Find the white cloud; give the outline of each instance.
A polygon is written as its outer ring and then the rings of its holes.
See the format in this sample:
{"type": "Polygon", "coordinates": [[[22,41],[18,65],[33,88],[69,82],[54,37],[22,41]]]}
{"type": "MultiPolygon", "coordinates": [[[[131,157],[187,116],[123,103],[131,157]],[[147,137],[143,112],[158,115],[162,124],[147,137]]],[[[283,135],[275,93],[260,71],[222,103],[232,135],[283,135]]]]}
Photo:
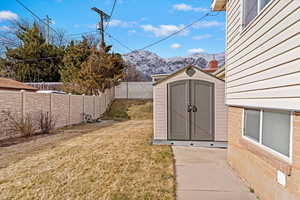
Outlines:
{"type": "Polygon", "coordinates": [[[180,11],[189,11],[204,12],[208,10],[209,9],[198,7],[194,7],[190,5],[182,3],[181,4],[177,4],[173,5],[173,9],[180,11]]]}
{"type": "Polygon", "coordinates": [[[128,33],[135,34],[136,32],[136,30],[128,30],[128,33]]]}
{"type": "Polygon", "coordinates": [[[208,34],[204,34],[202,35],[194,36],[193,39],[196,40],[200,40],[207,39],[212,37],[212,35],[208,34]]]}
{"type": "Polygon", "coordinates": [[[17,14],[14,13],[10,11],[0,11],[0,23],[1,21],[10,20],[17,20],[18,18],[17,14]]]}
{"type": "Polygon", "coordinates": [[[201,53],[205,52],[203,49],[199,48],[192,48],[194,49],[189,49],[188,52],[193,54],[196,53],[201,53]]]}
{"type": "MultiPolygon", "coordinates": [[[[157,27],[156,27],[152,25],[142,25],[141,27],[144,31],[149,32],[151,32],[157,37],[167,36],[182,29],[185,26],[183,25],[178,25],[180,26],[172,25],[161,25],[157,27]]],[[[179,34],[179,35],[186,36],[189,32],[186,30],[185,30],[180,33],[179,34]]]]}
{"type": "Polygon", "coordinates": [[[125,28],[132,27],[136,24],[138,23],[134,21],[130,21],[128,22],[116,19],[112,19],[109,23],[108,21],[108,25],[112,27],[121,27],[125,28]]]}
{"type": "Polygon", "coordinates": [[[177,43],[175,43],[170,46],[170,47],[174,49],[178,49],[181,48],[181,45],[177,43]]]}
{"type": "Polygon", "coordinates": [[[205,28],[216,27],[223,26],[223,23],[216,21],[202,21],[200,22],[199,22],[193,25],[193,28],[199,29],[200,28],[205,28]]]}

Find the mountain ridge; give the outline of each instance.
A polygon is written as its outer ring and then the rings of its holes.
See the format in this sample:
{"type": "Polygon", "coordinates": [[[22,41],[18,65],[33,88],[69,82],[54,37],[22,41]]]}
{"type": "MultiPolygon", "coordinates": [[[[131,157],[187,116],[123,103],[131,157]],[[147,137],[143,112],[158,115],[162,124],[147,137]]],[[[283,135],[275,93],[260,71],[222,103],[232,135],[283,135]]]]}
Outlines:
{"type": "Polygon", "coordinates": [[[151,76],[155,74],[168,74],[178,70],[189,65],[193,65],[204,69],[208,67],[208,63],[212,60],[214,56],[219,63],[219,67],[223,66],[225,62],[225,53],[210,54],[200,53],[194,54],[187,56],[179,56],[167,58],[163,58],[156,54],[152,52],[143,50],[138,50],[125,54],[123,54],[123,58],[128,65],[136,70],[144,80],[151,80],[151,76]]]}

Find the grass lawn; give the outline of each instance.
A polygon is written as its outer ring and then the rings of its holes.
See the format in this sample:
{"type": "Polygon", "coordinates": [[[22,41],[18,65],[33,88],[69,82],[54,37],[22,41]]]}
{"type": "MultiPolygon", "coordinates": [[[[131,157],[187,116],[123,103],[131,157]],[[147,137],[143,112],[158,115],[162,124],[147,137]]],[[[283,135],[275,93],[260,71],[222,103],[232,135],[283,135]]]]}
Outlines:
{"type": "MultiPolygon", "coordinates": [[[[25,157],[6,166],[0,169],[0,199],[86,199],[125,200],[156,200],[175,199],[175,186],[173,166],[173,158],[171,148],[167,146],[151,146],[152,132],[152,119],[147,120],[132,120],[116,123],[82,135],[61,141],[54,146],[47,146],[43,149],[39,149],[35,154],[25,157]]],[[[0,154],[3,149],[11,147],[0,147],[0,154]]]]}

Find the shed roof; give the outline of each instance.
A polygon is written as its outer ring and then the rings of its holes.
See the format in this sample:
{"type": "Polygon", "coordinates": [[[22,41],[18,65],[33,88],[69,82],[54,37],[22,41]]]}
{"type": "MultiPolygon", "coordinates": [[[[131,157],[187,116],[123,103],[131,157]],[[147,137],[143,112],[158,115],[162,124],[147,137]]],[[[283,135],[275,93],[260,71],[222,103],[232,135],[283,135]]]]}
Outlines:
{"type": "Polygon", "coordinates": [[[21,82],[6,78],[0,78],[0,89],[11,90],[24,90],[33,91],[37,91],[38,89],[27,85],[21,82]]]}
{"type": "Polygon", "coordinates": [[[223,82],[225,81],[205,71],[198,67],[192,65],[188,65],[190,66],[187,66],[178,70],[167,76],[161,79],[153,84],[154,86],[159,84],[165,81],[166,80],[167,80],[186,70],[190,68],[193,68],[207,75],[208,76],[210,76],[223,82]]]}
{"type": "Polygon", "coordinates": [[[212,74],[215,75],[217,77],[221,76],[225,74],[225,66],[220,67],[217,71],[216,71],[212,74]]]}

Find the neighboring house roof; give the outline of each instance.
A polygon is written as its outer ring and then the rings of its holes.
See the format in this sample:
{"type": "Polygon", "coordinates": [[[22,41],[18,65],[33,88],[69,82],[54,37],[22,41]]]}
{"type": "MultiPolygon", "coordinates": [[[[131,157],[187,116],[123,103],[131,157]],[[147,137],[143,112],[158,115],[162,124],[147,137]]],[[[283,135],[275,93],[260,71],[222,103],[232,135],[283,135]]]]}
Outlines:
{"type": "Polygon", "coordinates": [[[219,78],[225,75],[225,66],[220,67],[217,71],[216,71],[213,73],[212,74],[217,77],[219,78]]]}
{"type": "Polygon", "coordinates": [[[193,68],[206,74],[212,77],[224,82],[225,81],[221,79],[204,70],[192,65],[188,65],[190,66],[187,66],[174,72],[163,78],[159,80],[153,84],[154,86],[163,82],[166,80],[167,80],[186,70],[189,68],[193,68]]]}
{"type": "Polygon", "coordinates": [[[0,78],[0,91],[1,89],[8,90],[22,90],[33,91],[37,91],[38,89],[27,85],[21,82],[16,81],[11,79],[5,78],[0,78]]]}
{"type": "Polygon", "coordinates": [[[212,10],[215,11],[222,11],[226,10],[226,6],[227,0],[213,0],[212,6],[212,10]]]}

